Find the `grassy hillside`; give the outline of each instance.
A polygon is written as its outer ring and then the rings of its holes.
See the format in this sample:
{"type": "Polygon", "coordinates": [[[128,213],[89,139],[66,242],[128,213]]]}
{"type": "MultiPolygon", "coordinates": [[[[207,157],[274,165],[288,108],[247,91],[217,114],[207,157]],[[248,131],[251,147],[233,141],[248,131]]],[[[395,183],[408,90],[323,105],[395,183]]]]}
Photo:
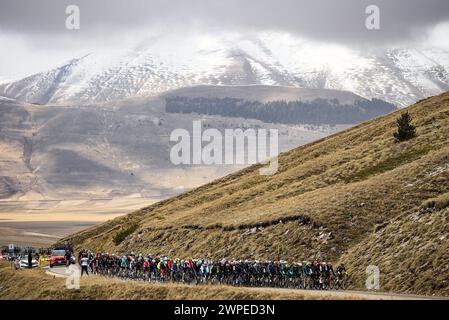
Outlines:
{"type": "Polygon", "coordinates": [[[365,281],[364,274],[366,266],[373,264],[377,265],[381,271],[381,285],[383,290],[407,293],[424,294],[432,294],[436,292],[441,295],[449,295],[449,230],[449,208],[433,212],[419,211],[412,213],[408,212],[400,217],[392,221],[372,234],[355,246],[340,259],[348,265],[354,275],[353,285],[362,289],[365,281]]]}
{"type": "Polygon", "coordinates": [[[449,192],[449,92],[419,102],[408,108],[417,128],[417,137],[407,142],[394,143],[393,134],[396,128],[395,121],[401,111],[364,123],[346,131],[293,150],[279,156],[279,172],[273,176],[260,176],[256,165],[176,197],[158,203],[84,231],[68,238],[78,247],[119,252],[138,251],[145,253],[185,256],[235,257],[256,259],[312,259],[317,258],[335,261],[340,259],[348,264],[354,280],[353,287],[363,287],[366,265],[380,265],[382,276],[381,289],[428,294],[448,294],[448,284],[437,278],[431,281],[412,275],[428,269],[428,276],[449,279],[449,270],[440,268],[449,265],[447,245],[449,237],[448,211],[440,206],[433,211],[421,209],[423,202],[449,192]],[[112,241],[120,234],[125,235],[120,243],[112,241]],[[438,121],[439,127],[432,126],[433,116],[438,121]]]}

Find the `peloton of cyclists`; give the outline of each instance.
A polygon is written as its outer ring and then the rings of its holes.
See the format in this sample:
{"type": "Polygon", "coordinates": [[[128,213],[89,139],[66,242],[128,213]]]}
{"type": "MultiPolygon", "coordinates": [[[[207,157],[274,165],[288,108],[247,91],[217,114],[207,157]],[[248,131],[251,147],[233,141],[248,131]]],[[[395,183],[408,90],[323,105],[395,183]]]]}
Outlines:
{"type": "Polygon", "coordinates": [[[214,283],[241,286],[258,286],[295,288],[324,290],[331,289],[344,289],[348,275],[343,264],[334,269],[331,262],[314,261],[290,262],[282,260],[278,261],[255,261],[220,258],[222,259],[193,258],[183,259],[164,256],[156,256],[131,253],[123,256],[106,253],[83,250],[79,256],[86,256],[88,260],[90,273],[118,278],[140,280],[151,282],[176,282],[202,284],[214,283]]]}

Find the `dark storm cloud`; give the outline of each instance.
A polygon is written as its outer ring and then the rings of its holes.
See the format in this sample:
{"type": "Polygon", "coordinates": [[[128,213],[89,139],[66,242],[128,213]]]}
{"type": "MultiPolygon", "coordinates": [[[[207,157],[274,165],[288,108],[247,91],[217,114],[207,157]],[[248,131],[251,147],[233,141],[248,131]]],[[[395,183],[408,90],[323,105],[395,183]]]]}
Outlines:
{"type": "Polygon", "coordinates": [[[181,30],[187,31],[191,29],[213,31],[280,30],[302,35],[319,40],[342,42],[370,41],[387,42],[408,39],[418,36],[428,28],[440,22],[449,20],[449,0],[330,0],[324,1],[272,0],[183,0],[179,1],[161,0],[146,1],[142,0],[113,1],[99,0],[2,0],[0,4],[0,29],[4,32],[17,32],[25,35],[56,36],[69,32],[65,29],[65,7],[70,4],[79,5],[81,13],[81,30],[77,31],[79,37],[88,37],[97,34],[107,37],[118,32],[132,32],[138,29],[150,28],[181,30]],[[368,31],[365,27],[365,8],[372,4],[380,6],[381,29],[377,31],[368,31]]]}

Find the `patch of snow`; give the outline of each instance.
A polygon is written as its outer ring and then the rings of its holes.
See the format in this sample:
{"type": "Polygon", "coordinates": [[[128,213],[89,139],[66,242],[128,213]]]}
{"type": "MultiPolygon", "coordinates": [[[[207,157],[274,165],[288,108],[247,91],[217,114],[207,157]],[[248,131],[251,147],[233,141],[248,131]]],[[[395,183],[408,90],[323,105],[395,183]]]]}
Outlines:
{"type": "Polygon", "coordinates": [[[137,96],[153,96],[172,89],[201,84],[224,85],[244,85],[257,84],[280,85],[310,88],[347,90],[366,98],[379,98],[403,106],[449,89],[449,52],[429,47],[409,48],[395,48],[381,53],[363,52],[333,44],[314,42],[280,32],[262,32],[264,33],[242,35],[230,33],[211,35],[206,34],[187,36],[181,40],[165,36],[143,41],[139,46],[109,51],[94,51],[89,55],[71,61],[63,66],[16,81],[0,87],[0,95],[11,96],[23,101],[45,103],[90,103],[110,101],[137,96]]]}
{"type": "Polygon", "coordinates": [[[10,98],[2,96],[0,96],[0,101],[4,101],[9,102],[15,101],[15,99],[10,98]]]}

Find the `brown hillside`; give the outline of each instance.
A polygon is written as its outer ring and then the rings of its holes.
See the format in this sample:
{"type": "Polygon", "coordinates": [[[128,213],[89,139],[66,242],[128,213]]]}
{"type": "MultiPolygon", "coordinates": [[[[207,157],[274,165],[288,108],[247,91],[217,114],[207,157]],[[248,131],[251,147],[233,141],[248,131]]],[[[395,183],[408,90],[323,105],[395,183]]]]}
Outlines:
{"type": "MultiPolygon", "coordinates": [[[[394,258],[415,255],[415,245],[400,245],[418,236],[426,247],[447,245],[449,236],[448,210],[413,220],[424,201],[449,192],[449,92],[419,102],[408,108],[417,128],[417,137],[407,142],[393,143],[393,133],[396,128],[395,121],[401,111],[359,125],[351,129],[282,154],[279,159],[279,172],[273,176],[260,176],[256,165],[176,197],[158,203],[68,237],[78,247],[117,252],[134,251],[145,253],[185,256],[235,257],[257,259],[327,259],[335,261],[341,258],[351,266],[355,286],[361,286],[367,264],[383,265],[394,258]],[[113,240],[120,232],[124,240],[116,246],[113,240]],[[127,236],[127,228],[136,225],[136,230],[127,236]],[[439,127],[432,126],[433,116],[437,120],[439,127]],[[429,227],[416,228],[423,223],[429,227]],[[383,234],[388,237],[379,242],[383,234]],[[433,227],[434,222],[441,226],[433,227]]],[[[394,268],[386,269],[383,281],[387,289],[420,293],[447,293],[448,284],[422,285],[417,281],[402,281],[427,263],[426,267],[435,272],[441,262],[448,266],[449,260],[447,255],[432,256],[436,264],[426,262],[424,251],[422,258],[396,270],[402,274],[394,274],[394,268]]],[[[449,275],[446,269],[446,280],[449,275]]]]}

